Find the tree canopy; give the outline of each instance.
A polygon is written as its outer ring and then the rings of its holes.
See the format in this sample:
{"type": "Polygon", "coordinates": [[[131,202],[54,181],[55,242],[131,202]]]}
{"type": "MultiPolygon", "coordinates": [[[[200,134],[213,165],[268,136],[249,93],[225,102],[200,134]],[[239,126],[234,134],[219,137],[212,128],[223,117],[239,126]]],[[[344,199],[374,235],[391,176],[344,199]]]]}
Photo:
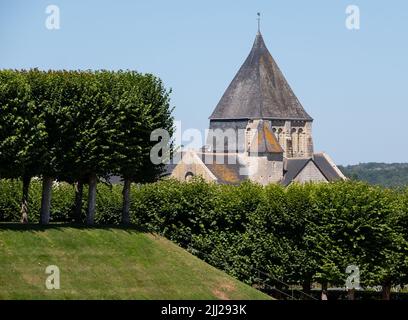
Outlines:
{"type": "Polygon", "coordinates": [[[166,90],[161,80],[150,74],[143,74],[133,71],[50,71],[46,72],[33,69],[28,71],[6,70],[0,71],[0,177],[23,179],[22,221],[27,222],[28,188],[32,177],[39,176],[43,177],[43,201],[41,210],[43,223],[48,223],[50,209],[52,180],[66,181],[72,183],[89,183],[87,222],[92,225],[95,209],[96,183],[98,178],[107,178],[115,173],[124,179],[124,222],[129,222],[129,189],[131,182],[153,181],[162,174],[163,164],[154,164],[150,159],[150,149],[156,142],[150,140],[150,133],[156,129],[164,129],[172,135],[173,125],[172,110],[170,106],[170,91],[166,90]]]}

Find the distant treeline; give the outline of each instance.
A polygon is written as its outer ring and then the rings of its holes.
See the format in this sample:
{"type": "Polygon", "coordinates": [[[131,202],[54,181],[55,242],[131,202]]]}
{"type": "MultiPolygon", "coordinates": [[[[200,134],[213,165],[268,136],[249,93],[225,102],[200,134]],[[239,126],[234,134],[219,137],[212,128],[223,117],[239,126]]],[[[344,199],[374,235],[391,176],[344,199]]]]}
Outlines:
{"type": "MultiPolygon", "coordinates": [[[[352,266],[349,272],[359,272],[362,287],[382,286],[384,299],[389,299],[392,286],[408,284],[408,191],[389,189],[354,181],[316,184],[292,185],[286,188],[274,183],[264,187],[247,181],[237,186],[207,183],[199,178],[187,183],[168,179],[159,182],[135,185],[131,189],[130,219],[132,223],[144,230],[161,234],[179,244],[209,263],[250,284],[257,284],[260,280],[279,289],[282,282],[302,286],[305,292],[309,292],[312,283],[319,282],[324,287],[328,285],[344,287],[346,279],[352,274],[346,272],[347,267],[352,266]]],[[[122,185],[108,185],[99,183],[97,191],[95,222],[101,224],[117,224],[121,222],[122,206],[122,185]]],[[[54,184],[50,216],[52,221],[70,222],[76,219],[74,203],[75,195],[74,187],[66,183],[54,184]]],[[[19,202],[22,190],[22,182],[18,180],[0,180],[0,221],[20,221],[19,202]]],[[[41,202],[41,182],[33,180],[30,190],[28,219],[32,222],[39,222],[41,202]]],[[[85,221],[87,212],[83,208],[80,220],[85,221]]],[[[81,200],[86,204],[87,196],[85,192],[81,200]]]]}
{"type": "Polygon", "coordinates": [[[362,164],[343,166],[339,166],[340,169],[348,178],[356,180],[364,181],[374,185],[380,185],[386,187],[399,187],[408,186],[408,163],[360,163],[362,164]]]}

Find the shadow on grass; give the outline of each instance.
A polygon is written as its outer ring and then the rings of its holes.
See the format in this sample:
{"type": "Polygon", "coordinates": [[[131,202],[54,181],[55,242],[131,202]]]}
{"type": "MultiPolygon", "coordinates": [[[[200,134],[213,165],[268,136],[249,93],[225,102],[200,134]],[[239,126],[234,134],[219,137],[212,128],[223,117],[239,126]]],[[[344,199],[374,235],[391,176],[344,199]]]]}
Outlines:
{"type": "Polygon", "coordinates": [[[151,231],[146,228],[140,226],[132,225],[96,225],[90,226],[82,224],[72,223],[51,223],[47,225],[33,224],[35,223],[29,224],[16,223],[6,222],[0,222],[0,231],[5,230],[9,230],[21,232],[39,232],[48,230],[52,230],[63,231],[68,228],[82,230],[121,230],[125,231],[129,233],[150,233],[151,231]]]}

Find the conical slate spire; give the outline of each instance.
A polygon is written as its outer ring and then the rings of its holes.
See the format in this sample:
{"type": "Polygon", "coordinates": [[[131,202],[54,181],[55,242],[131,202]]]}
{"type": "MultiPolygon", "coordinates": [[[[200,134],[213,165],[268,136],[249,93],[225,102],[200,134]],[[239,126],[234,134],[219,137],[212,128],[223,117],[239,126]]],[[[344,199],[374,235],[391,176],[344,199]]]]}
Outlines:
{"type": "Polygon", "coordinates": [[[255,39],[251,52],[227,89],[210,117],[210,120],[245,119],[271,119],[294,120],[301,120],[312,121],[312,119],[306,112],[293,92],[267,48],[260,32],[258,32],[255,39]]]}

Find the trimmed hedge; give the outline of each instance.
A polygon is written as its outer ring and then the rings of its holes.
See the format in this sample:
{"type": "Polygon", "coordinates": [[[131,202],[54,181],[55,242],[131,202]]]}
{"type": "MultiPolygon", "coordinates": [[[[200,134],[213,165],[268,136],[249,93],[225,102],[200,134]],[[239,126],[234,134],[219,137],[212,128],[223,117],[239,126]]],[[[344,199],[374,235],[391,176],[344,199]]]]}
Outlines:
{"type": "MultiPolygon", "coordinates": [[[[122,191],[119,185],[110,186],[100,183],[97,188],[97,213],[95,217],[95,222],[101,224],[120,224],[122,205],[122,191]]],[[[21,217],[20,210],[20,206],[22,194],[22,182],[19,180],[10,180],[0,179],[0,222],[19,222],[21,217]]],[[[70,222],[74,221],[73,212],[75,195],[74,186],[66,183],[54,183],[53,188],[52,195],[51,222],[70,222]]],[[[29,202],[29,223],[38,223],[40,216],[41,198],[42,184],[40,180],[35,179],[30,183],[29,202]]],[[[84,221],[86,214],[87,194],[84,190],[83,197],[82,216],[84,221]]]]}

